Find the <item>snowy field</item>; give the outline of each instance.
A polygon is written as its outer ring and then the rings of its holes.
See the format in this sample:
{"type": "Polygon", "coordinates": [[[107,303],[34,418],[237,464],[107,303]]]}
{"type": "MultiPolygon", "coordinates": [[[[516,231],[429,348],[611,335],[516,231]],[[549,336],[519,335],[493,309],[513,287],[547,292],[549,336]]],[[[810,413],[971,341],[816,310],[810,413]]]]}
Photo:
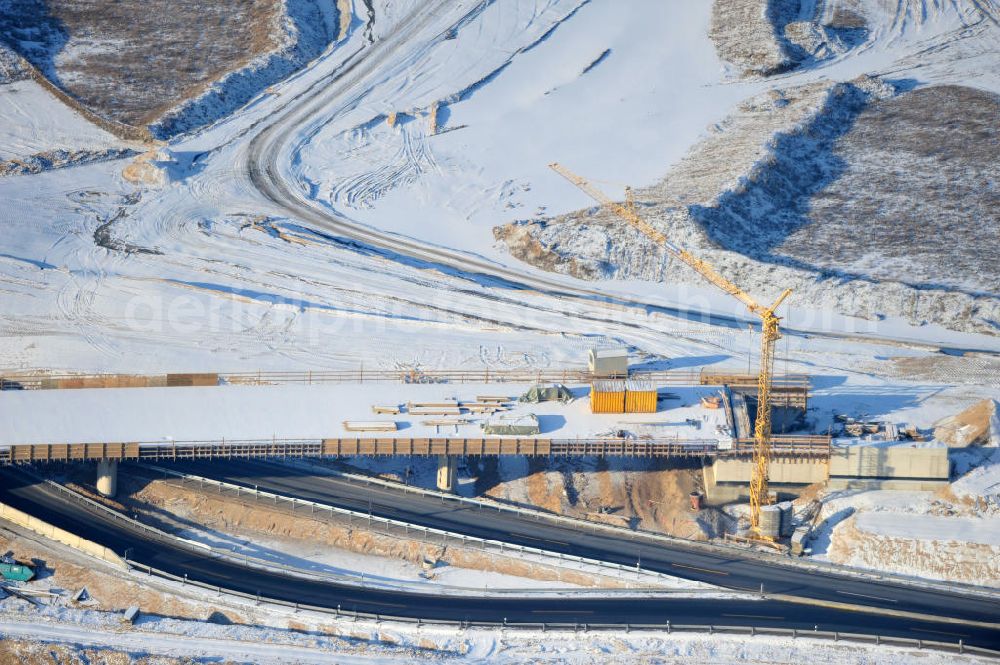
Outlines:
{"type": "MultiPolygon", "coordinates": [[[[932,429],[935,423],[983,399],[1000,399],[1000,304],[989,270],[936,280],[934,257],[907,262],[895,235],[892,251],[847,249],[823,274],[762,260],[761,246],[741,253],[687,211],[729,199],[756,224],[800,203],[769,198],[785,163],[826,176],[864,161],[857,153],[838,153],[843,160],[798,161],[777,150],[804,127],[821,128],[831,97],[853,85],[868,106],[889,86],[902,92],[887,107],[946,84],[975,91],[988,113],[1000,91],[1000,7],[995,0],[842,0],[803,4],[793,26],[763,26],[767,44],[719,44],[755,32],[714,30],[713,3],[679,0],[505,0],[483,3],[410,0],[339,1],[320,8],[325,36],[289,52],[292,26],[282,26],[285,58],[271,68],[259,59],[188,106],[166,142],[125,142],[95,127],[29,79],[0,86],[0,188],[0,371],[161,373],[329,369],[543,369],[582,365],[591,347],[626,346],[634,367],[645,369],[754,368],[759,339],[743,306],[707,287],[593,209],[593,201],[547,168],[554,160],[589,178],[615,198],[634,185],[676,241],[696,247],[763,302],[792,284],[775,369],[814,377],[807,429],[825,432],[840,414],[932,429]],[[719,56],[747,47],[797,51],[780,74],[751,73],[719,56]],[[825,31],[846,8],[864,18],[865,34],[854,42],[825,31]],[[101,158],[123,148],[145,153],[139,160],[101,158]],[[850,263],[865,279],[836,273],[850,263]]],[[[371,405],[497,393],[493,386],[393,385],[56,391],[0,394],[0,443],[338,436],[344,420],[376,420],[371,405]]],[[[1000,461],[988,450],[957,459],[951,494],[848,492],[824,498],[813,555],[847,564],[951,580],[959,556],[988,584],[999,578],[1000,461]]],[[[473,633],[436,640],[441,661],[585,663],[598,659],[676,662],[952,662],[951,657],[797,641],[655,636],[515,636],[473,633]]],[[[264,663],[297,656],[302,640],[264,628],[150,621],[122,641],[102,620],[68,614],[44,630],[44,640],[160,652],[168,644],[187,657],[211,652],[264,663]],[[259,647],[272,638],[292,651],[259,647]]],[[[546,436],[593,436],[615,431],[715,438],[716,428],[695,405],[700,390],[677,388],[678,399],[651,416],[591,416],[586,400],[534,407],[546,436]]],[[[339,662],[424,662],[423,634],[394,638],[402,653],[366,643],[339,662]]],[[[988,220],[996,204],[996,181],[983,169],[964,180],[988,220]]],[[[967,214],[939,188],[934,215],[963,226],[967,214]]],[[[0,634],[22,637],[42,624],[4,612],[0,634]]],[[[988,265],[997,231],[984,222],[981,246],[964,247],[988,265]]],[[[302,552],[318,565],[364,569],[373,563],[302,552]]],[[[404,413],[403,437],[438,434],[404,413]]],[[[344,647],[313,635],[311,645],[327,654],[344,647]]],[[[854,172],[845,187],[879,190],[854,172]]],[[[934,167],[932,154],[920,172],[953,172],[934,167]]],[[[748,236],[770,243],[749,224],[748,236]]],[[[527,386],[503,386],[513,397],[527,386]]],[[[478,435],[478,422],[458,433],[478,435]]]]}
{"type": "MultiPolygon", "coordinates": [[[[264,664],[305,663],[383,665],[394,663],[551,663],[555,665],[573,665],[611,659],[624,663],[746,663],[844,665],[877,662],[889,665],[969,663],[975,665],[991,662],[984,658],[883,646],[876,652],[862,647],[801,637],[797,639],[752,638],[675,634],[671,637],[638,633],[611,637],[600,633],[556,633],[526,635],[468,630],[459,635],[442,635],[431,627],[415,633],[384,627],[355,630],[351,637],[312,636],[303,641],[295,631],[238,626],[214,626],[210,624],[156,618],[144,621],[134,631],[122,634],[114,618],[73,613],[63,621],[32,621],[23,614],[0,618],[0,634],[10,640],[39,639],[45,644],[69,644],[72,649],[93,648],[105,651],[199,659],[225,658],[228,662],[250,662],[264,664]]],[[[30,649],[14,644],[21,654],[31,653],[30,649]]]]}
{"type": "MultiPolygon", "coordinates": [[[[488,363],[494,357],[524,365],[577,363],[592,344],[619,343],[682,366],[736,361],[753,345],[738,322],[747,318],[739,305],[697,283],[599,282],[596,291],[694,311],[693,317],[561,297],[550,290],[520,290],[485,274],[449,269],[345,239],[345,227],[315,228],[263,199],[244,173],[256,122],[289,114],[301,95],[351,61],[367,42],[359,9],[356,31],[300,72],[226,119],[161,147],[151,165],[162,171],[162,187],[123,180],[121,161],[0,180],[0,218],[9,239],[0,259],[4,297],[0,365],[5,368],[124,371],[354,367],[361,363],[420,363],[435,367],[488,363]],[[706,314],[737,319],[724,327],[706,314]]],[[[490,4],[469,14],[456,5],[400,45],[398,32],[420,3],[393,3],[373,28],[392,46],[387,66],[367,75],[282,133],[277,174],[305,204],[352,224],[535,277],[542,271],[521,264],[493,240],[492,227],[522,219],[571,212],[592,202],[546,168],[556,159],[594,178],[639,185],[655,182],[739,103],[776,82],[732,80],[707,36],[709,4],[641,2],[625,13],[611,2],[523,1],[490,4]],[[437,101],[439,134],[430,135],[428,108],[437,101]],[[399,112],[394,129],[385,118],[399,112]]],[[[997,339],[890,319],[851,319],[794,299],[784,313],[790,328],[965,349],[1000,350],[997,339]]],[[[844,78],[909,57],[925,39],[944,39],[964,17],[936,8],[925,25],[906,23],[857,52],[793,75],[803,82],[844,78]]],[[[58,120],[66,111],[39,91],[6,108],[14,124],[0,148],[11,154],[34,150],[93,145],[101,133],[58,120]]],[[[855,346],[818,334],[785,341],[789,364],[850,371],[862,361],[928,353],[903,346],[855,346]]],[[[919,69],[938,77],[967,77],[987,90],[997,87],[975,48],[971,54],[919,69]]],[[[959,56],[986,38],[981,27],[951,47],[959,56]]],[[[877,362],[867,373],[887,372],[877,362]]]]}
{"type": "Polygon", "coordinates": [[[0,103],[3,109],[3,121],[0,125],[0,161],[28,157],[37,153],[60,148],[73,150],[82,149],[98,150],[123,146],[122,141],[85,120],[67,107],[59,103],[40,85],[29,79],[0,86],[0,103]]]}
{"type": "Polygon", "coordinates": [[[438,385],[350,384],[317,386],[229,386],[225,387],[88,389],[64,391],[19,391],[0,400],[0,445],[52,442],[70,443],[105,442],[207,441],[211,440],[325,438],[372,436],[426,437],[431,436],[484,436],[479,426],[502,416],[537,415],[542,436],[560,438],[612,436],[619,429],[653,437],[716,440],[720,435],[716,428],[725,425],[724,412],[702,409],[699,397],[717,395],[718,390],[710,387],[674,387],[666,408],[654,414],[591,414],[588,386],[570,386],[576,398],[571,402],[520,403],[493,416],[469,414],[451,416],[410,414],[374,415],[371,408],[376,405],[402,406],[408,403],[442,403],[448,399],[474,403],[476,395],[506,395],[515,399],[532,386],[512,384],[442,384],[438,385]],[[344,429],[343,421],[396,422],[399,433],[365,434],[351,433],[344,429]],[[443,419],[468,421],[462,427],[427,425],[423,422],[443,419]]]}

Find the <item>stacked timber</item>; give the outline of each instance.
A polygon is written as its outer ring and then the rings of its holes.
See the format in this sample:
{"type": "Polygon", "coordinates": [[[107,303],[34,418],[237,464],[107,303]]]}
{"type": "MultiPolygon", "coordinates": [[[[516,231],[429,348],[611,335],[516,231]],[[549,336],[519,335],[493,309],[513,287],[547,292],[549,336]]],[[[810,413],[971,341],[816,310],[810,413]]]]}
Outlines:
{"type": "Polygon", "coordinates": [[[396,422],[392,421],[343,421],[342,425],[345,431],[356,432],[393,432],[398,430],[396,422]]]}
{"type": "Polygon", "coordinates": [[[425,406],[408,405],[407,411],[410,415],[417,416],[456,416],[461,415],[461,408],[458,406],[433,406],[429,405],[425,406]]]}
{"type": "Polygon", "coordinates": [[[482,403],[490,403],[505,404],[514,401],[513,399],[507,396],[481,395],[476,396],[476,401],[482,403]]]}
{"type": "Polygon", "coordinates": [[[181,374],[166,374],[166,387],[172,387],[205,386],[215,386],[219,385],[219,377],[217,373],[185,373],[181,374]]]}

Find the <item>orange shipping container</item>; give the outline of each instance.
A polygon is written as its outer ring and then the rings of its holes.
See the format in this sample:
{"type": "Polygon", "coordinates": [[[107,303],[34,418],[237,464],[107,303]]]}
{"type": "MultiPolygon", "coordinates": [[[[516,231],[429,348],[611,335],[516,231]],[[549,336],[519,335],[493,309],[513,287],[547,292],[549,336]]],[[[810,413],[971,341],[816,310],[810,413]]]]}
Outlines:
{"type": "Polygon", "coordinates": [[[600,381],[592,383],[590,397],[592,413],[610,413],[617,414],[625,412],[625,386],[623,381],[600,381]]]}
{"type": "Polygon", "coordinates": [[[627,381],[625,388],[625,412],[630,413],[655,413],[657,409],[657,392],[655,387],[651,384],[647,382],[633,381],[627,381]]]}

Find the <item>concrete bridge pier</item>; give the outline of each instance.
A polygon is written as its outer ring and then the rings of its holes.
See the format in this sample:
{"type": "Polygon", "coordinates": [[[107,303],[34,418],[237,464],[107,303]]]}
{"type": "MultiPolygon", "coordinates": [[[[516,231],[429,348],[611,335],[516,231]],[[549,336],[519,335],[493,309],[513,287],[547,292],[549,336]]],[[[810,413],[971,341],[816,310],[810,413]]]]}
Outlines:
{"type": "Polygon", "coordinates": [[[96,487],[98,492],[105,497],[113,498],[117,490],[117,471],[118,464],[117,460],[111,460],[106,458],[98,461],[96,481],[96,487]]]}
{"type": "Polygon", "coordinates": [[[439,455],[436,482],[437,489],[441,491],[452,492],[455,490],[458,456],[439,455]]]}

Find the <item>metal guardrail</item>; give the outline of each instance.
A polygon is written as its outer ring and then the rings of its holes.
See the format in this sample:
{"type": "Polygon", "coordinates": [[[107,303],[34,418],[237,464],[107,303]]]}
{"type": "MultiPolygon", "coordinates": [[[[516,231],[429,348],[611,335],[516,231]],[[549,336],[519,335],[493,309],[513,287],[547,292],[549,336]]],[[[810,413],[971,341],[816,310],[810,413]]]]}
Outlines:
{"type": "MultiPolygon", "coordinates": [[[[131,570],[144,571],[148,575],[236,598],[254,601],[255,605],[265,604],[301,611],[310,611],[338,617],[372,620],[378,622],[388,620],[401,623],[456,626],[462,629],[478,627],[495,629],[528,630],[602,631],[641,630],[671,633],[684,632],[713,635],[776,636],[841,641],[880,646],[897,646],[1000,658],[1000,651],[965,644],[962,639],[954,642],[832,631],[808,630],[747,626],[723,626],[696,624],[674,624],[668,621],[662,624],[617,624],[583,623],[455,621],[451,620],[427,619],[359,612],[292,602],[226,589],[175,575],[148,565],[126,560],[131,570]]],[[[134,523],[151,532],[162,534],[159,530],[143,525],[48,479],[46,482],[77,499],[81,499],[116,515],[125,521],[134,523]]],[[[186,540],[168,535],[173,540],[186,540]]],[[[203,544],[195,543],[200,548],[207,548],[203,544]]]]}
{"type": "Polygon", "coordinates": [[[661,543],[717,555],[731,556],[736,553],[771,564],[870,581],[886,582],[923,590],[928,589],[1000,601],[1000,591],[961,583],[928,581],[887,573],[870,572],[818,561],[807,561],[787,555],[780,555],[732,543],[720,543],[691,540],[654,532],[586,520],[503,503],[498,501],[484,501],[436,491],[368,475],[354,474],[300,460],[282,460],[282,464],[295,466],[336,476],[352,482],[368,485],[376,484],[398,491],[421,494],[449,502],[461,503],[514,514],[526,519],[555,522],[574,528],[609,533],[635,541],[641,539],[651,543],[661,543]]]}
{"type": "MultiPolygon", "coordinates": [[[[464,547],[477,546],[480,551],[509,557],[513,552],[536,555],[553,561],[540,563],[548,565],[571,562],[594,567],[603,570],[599,574],[609,577],[612,572],[622,581],[629,582],[624,576],[632,572],[655,578],[675,579],[674,576],[655,571],[572,555],[562,554],[541,549],[471,536],[440,529],[426,527],[402,521],[288,496],[194,475],[152,465],[141,465],[147,469],[180,479],[184,482],[198,483],[200,488],[206,485],[233,492],[237,498],[253,497],[255,502],[270,500],[274,505],[285,504],[294,512],[298,507],[308,507],[312,516],[325,514],[347,517],[349,526],[355,520],[365,523],[370,529],[376,525],[383,525],[387,530],[375,532],[394,538],[415,539],[431,545],[460,545],[464,547]],[[394,534],[389,527],[395,527],[398,531],[394,534]]],[[[657,587],[645,589],[650,592],[671,594],[684,593],[722,593],[730,597],[734,592],[713,588],[703,589],[674,589],[657,587]]],[[[491,592],[519,594],[520,590],[491,589],[491,592]]],[[[469,588],[451,586],[447,588],[482,592],[482,588],[469,588]]]]}
{"type": "Polygon", "coordinates": [[[1000,651],[965,644],[962,639],[952,642],[845,632],[748,626],[723,626],[699,624],[677,624],[670,621],[660,624],[614,624],[592,623],[460,621],[416,618],[386,614],[376,614],[290,602],[213,586],[171,574],[146,565],[132,564],[136,570],[145,571],[147,575],[246,601],[251,601],[257,606],[265,604],[296,612],[307,611],[353,620],[388,621],[413,625],[419,627],[423,625],[450,626],[462,629],[479,628],[526,631],[572,631],[576,633],[594,631],[652,631],[669,634],[682,633],[760,637],[771,636],[820,640],[880,646],[890,646],[932,650],[963,655],[976,655],[1000,659],[1000,651]]]}
{"type": "MultiPolygon", "coordinates": [[[[513,552],[525,553],[557,560],[562,563],[572,562],[596,567],[605,571],[612,571],[623,581],[625,573],[641,573],[648,576],[670,579],[670,575],[572,555],[562,555],[545,550],[463,535],[448,531],[421,526],[264,491],[256,491],[221,481],[193,476],[157,467],[147,467],[163,473],[198,482],[241,491],[245,494],[272,500],[275,505],[282,501],[292,506],[310,507],[312,515],[316,512],[343,516],[365,522],[370,527],[377,525],[402,528],[407,537],[436,545],[460,545],[466,547],[478,546],[485,553],[509,556],[513,552]]],[[[364,588],[379,588],[400,591],[413,591],[413,584],[389,584],[362,574],[338,574],[306,569],[247,555],[236,555],[231,551],[174,535],[131,518],[105,505],[51,480],[37,478],[70,499],[88,506],[116,520],[159,539],[177,543],[187,548],[228,560],[252,568],[281,571],[297,577],[331,582],[364,588]]],[[[501,596],[565,596],[567,592],[513,589],[428,585],[420,590],[450,596],[452,591],[501,596]]],[[[609,592],[613,595],[643,593],[643,597],[651,594],[674,595],[681,593],[711,593],[733,595],[731,591],[708,590],[644,588],[635,589],[609,590],[573,589],[570,593],[583,592],[593,594],[609,592]]],[[[384,534],[393,537],[401,537],[388,530],[384,534]]],[[[135,564],[124,557],[129,566],[135,564]]],[[[547,565],[557,565],[553,560],[547,565]]]]}

